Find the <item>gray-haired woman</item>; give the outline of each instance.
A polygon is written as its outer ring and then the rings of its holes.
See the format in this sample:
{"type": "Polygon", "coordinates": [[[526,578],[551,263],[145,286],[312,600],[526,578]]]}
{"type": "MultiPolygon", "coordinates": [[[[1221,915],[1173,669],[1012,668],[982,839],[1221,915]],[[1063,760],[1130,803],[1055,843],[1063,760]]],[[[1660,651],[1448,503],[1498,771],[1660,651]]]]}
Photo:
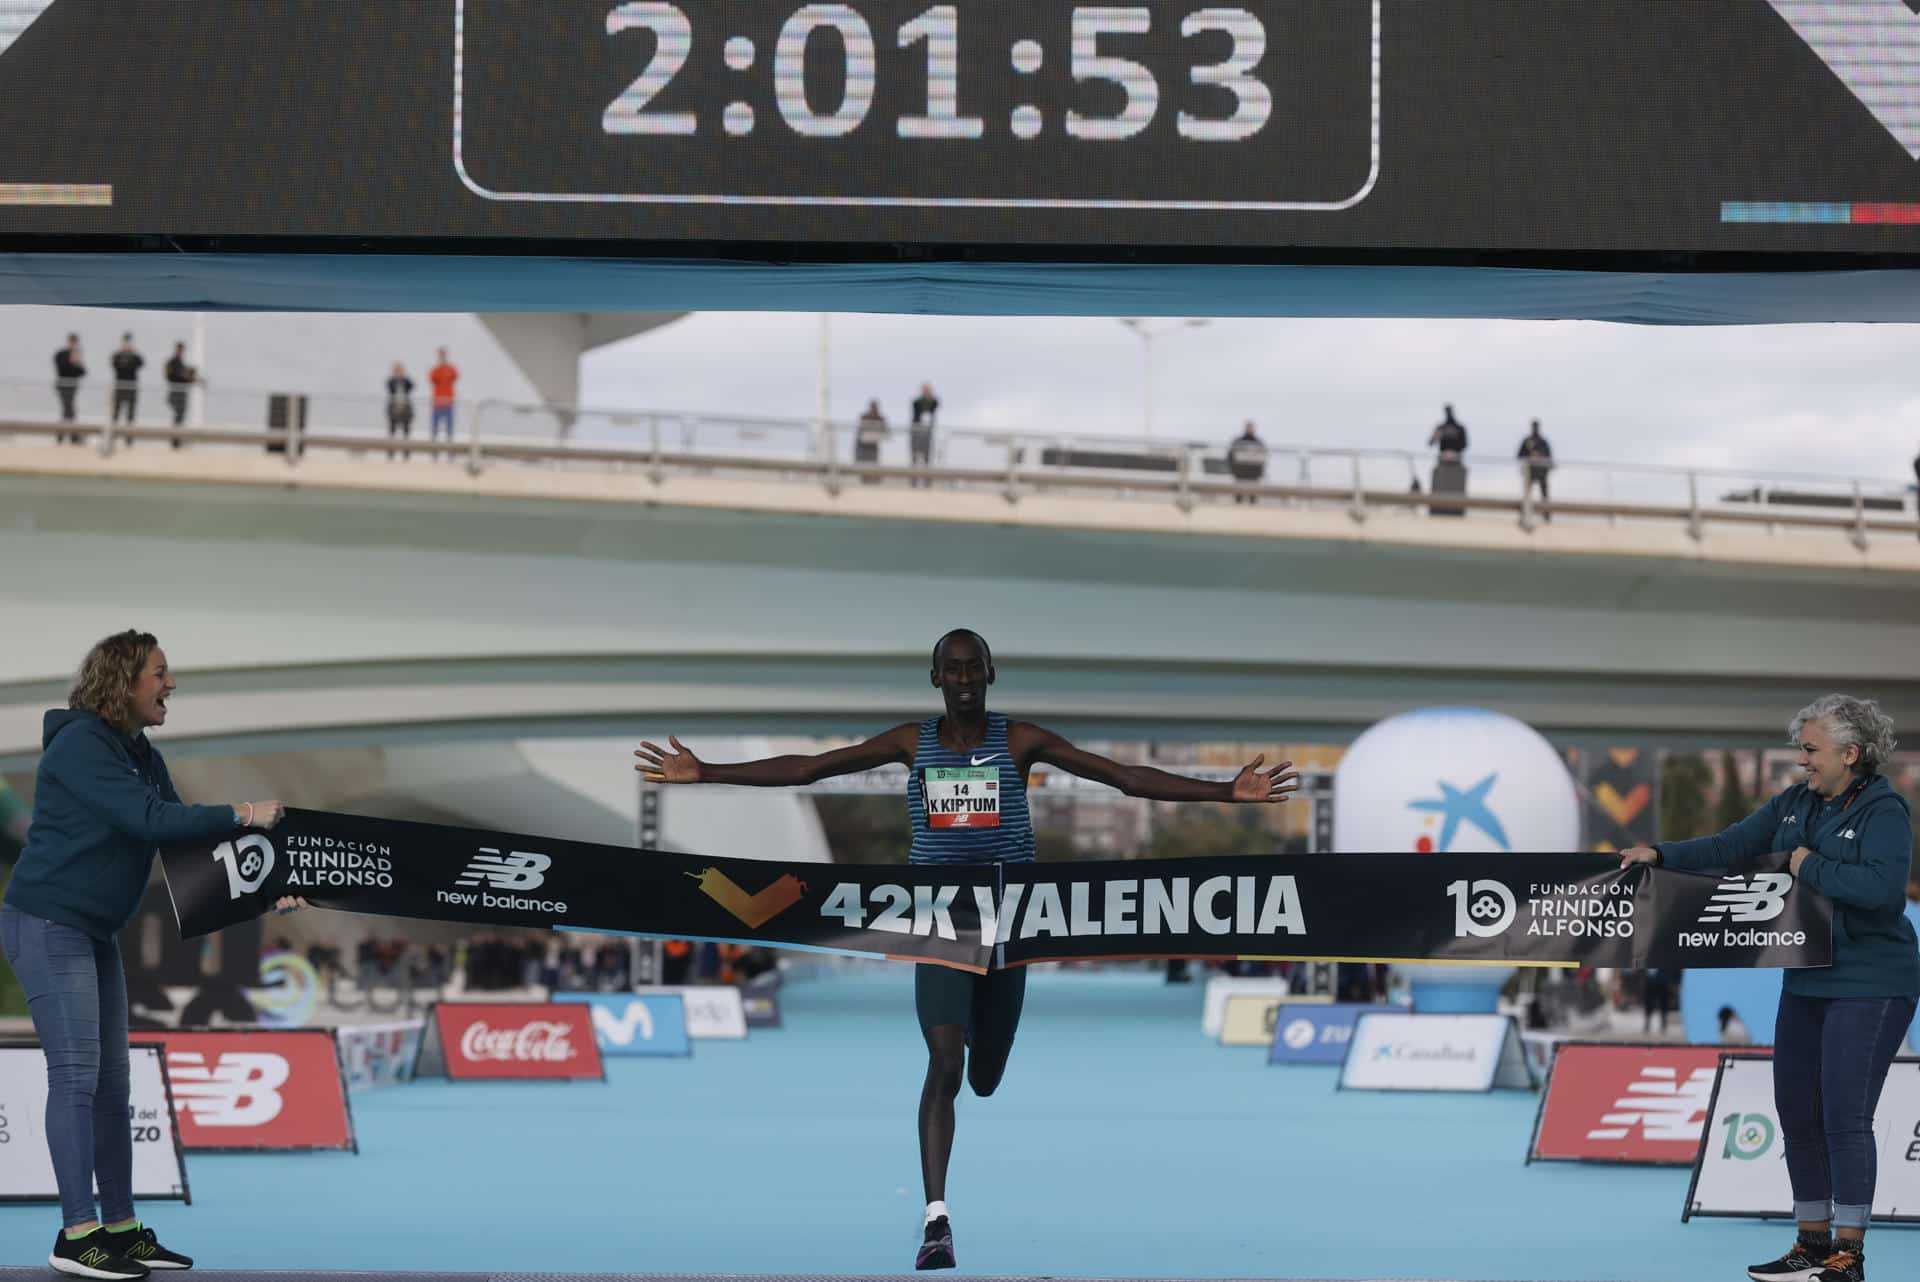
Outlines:
{"type": "Polygon", "coordinates": [[[1716,836],[1628,848],[1622,863],[1652,863],[1697,870],[1725,868],[1743,858],[1790,849],[1790,872],[1834,904],[1832,966],[1786,971],[1776,1027],[1774,1058],[1775,1097],[1799,1233],[1794,1246],[1779,1259],[1748,1268],[1755,1282],[1860,1282],[1864,1277],[1864,1236],[1872,1208],[1877,1161],[1873,1117],[1889,1066],[1915,1014],[1920,992],[1920,940],[1904,913],[1913,844],[1908,805],[1880,772],[1895,750],[1893,724],[1874,702],[1836,694],[1817,699],[1793,718],[1788,729],[1806,777],[1716,836]]]}

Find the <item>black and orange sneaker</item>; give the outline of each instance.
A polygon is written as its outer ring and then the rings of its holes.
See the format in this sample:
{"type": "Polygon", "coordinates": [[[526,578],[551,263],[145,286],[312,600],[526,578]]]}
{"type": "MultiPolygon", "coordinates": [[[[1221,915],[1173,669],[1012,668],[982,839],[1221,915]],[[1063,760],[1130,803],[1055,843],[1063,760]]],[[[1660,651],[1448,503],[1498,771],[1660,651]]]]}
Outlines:
{"type": "Polygon", "coordinates": [[[956,1261],[949,1218],[945,1216],[940,1216],[927,1223],[923,1242],[918,1251],[915,1264],[916,1270],[926,1270],[952,1268],[956,1266],[956,1261]]]}
{"type": "Polygon", "coordinates": [[[132,1229],[118,1232],[111,1230],[106,1231],[111,1242],[122,1244],[121,1249],[128,1258],[143,1264],[150,1270],[183,1270],[192,1268],[194,1262],[191,1258],[170,1250],[159,1243],[153,1229],[137,1223],[132,1229]]]}
{"type": "Polygon", "coordinates": [[[1856,1241],[1840,1240],[1835,1242],[1833,1252],[1825,1259],[1821,1268],[1814,1276],[1814,1282],[1864,1282],[1865,1277],[1863,1244],[1856,1241]]]}
{"type": "Polygon", "coordinates": [[[1833,1253],[1834,1243],[1830,1235],[1803,1233],[1798,1235],[1792,1248],[1778,1260],[1748,1267],[1748,1277],[1756,1282],[1811,1282],[1818,1275],[1826,1258],[1833,1253]]]}
{"type": "Polygon", "coordinates": [[[64,1230],[60,1232],[48,1260],[50,1266],[56,1271],[70,1276],[115,1282],[149,1277],[149,1270],[146,1266],[126,1257],[102,1228],[97,1228],[80,1238],[69,1238],[64,1230]]]}

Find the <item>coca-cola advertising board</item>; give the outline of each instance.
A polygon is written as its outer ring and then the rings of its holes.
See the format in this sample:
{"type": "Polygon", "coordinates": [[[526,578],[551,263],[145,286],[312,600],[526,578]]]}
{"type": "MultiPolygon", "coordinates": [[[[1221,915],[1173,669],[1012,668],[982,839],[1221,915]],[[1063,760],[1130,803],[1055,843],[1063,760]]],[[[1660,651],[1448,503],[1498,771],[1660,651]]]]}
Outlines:
{"type": "Polygon", "coordinates": [[[431,1007],[414,1077],[443,1075],[453,1080],[549,1079],[570,1080],[605,1080],[604,1067],[587,1007],[577,1003],[489,1003],[441,1002],[431,1007]]]}
{"type": "Polygon", "coordinates": [[[358,1150],[333,1029],[259,1030],[255,1029],[186,1030],[136,1031],[134,1043],[158,1042],[164,1049],[182,1146],[192,1151],[243,1151],[358,1150]]]}

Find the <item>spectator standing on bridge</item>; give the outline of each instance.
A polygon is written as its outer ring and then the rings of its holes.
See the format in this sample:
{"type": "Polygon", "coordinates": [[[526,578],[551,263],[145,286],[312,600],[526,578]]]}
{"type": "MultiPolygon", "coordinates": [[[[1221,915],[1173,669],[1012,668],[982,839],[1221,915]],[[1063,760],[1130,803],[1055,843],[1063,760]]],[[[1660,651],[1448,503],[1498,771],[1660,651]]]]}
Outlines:
{"type": "MultiPolygon", "coordinates": [[[[117,936],[135,914],[147,884],[157,845],[274,827],[283,813],[278,800],[216,805],[183,805],[146,730],[163,724],[176,681],[153,635],[129,631],[106,638],[88,651],[65,708],[46,712],[28,839],[0,906],[0,945],[23,989],[48,1068],[45,1131],[64,1219],[48,1262],[59,1272],[104,1279],[144,1278],[150,1268],[188,1268],[193,1261],[168,1249],[134,1216],[127,987],[117,936]]],[[[284,897],[275,905],[285,911],[302,901],[284,897]]]]}
{"type": "MultiPolygon", "coordinates": [[[[182,426],[188,410],[190,389],[199,381],[198,369],[186,362],[186,344],[177,342],[173,354],[164,366],[164,374],[168,387],[168,401],[172,416],[172,425],[177,428],[182,426]]],[[[182,448],[182,438],[176,434],[172,439],[173,449],[182,448]]]]}
{"type": "Polygon", "coordinates": [[[1234,495],[1234,503],[1256,504],[1258,498],[1250,489],[1264,479],[1268,458],[1268,450],[1256,433],[1255,424],[1250,420],[1245,423],[1242,433],[1230,443],[1227,453],[1228,471],[1244,489],[1234,495]]]}
{"type": "Polygon", "coordinates": [[[1464,495],[1466,487],[1466,469],[1462,458],[1468,447],[1468,431],[1454,416],[1453,407],[1449,404],[1444,407],[1443,419],[1430,434],[1428,444],[1437,449],[1437,459],[1432,472],[1430,489],[1434,499],[1428,503],[1428,515],[1464,517],[1465,506],[1442,501],[1443,495],[1464,495]]]}
{"type": "MultiPolygon", "coordinates": [[[[386,414],[389,441],[397,438],[410,439],[414,410],[412,396],[414,388],[413,380],[407,376],[403,363],[395,362],[386,383],[386,414]]],[[[394,457],[394,450],[389,448],[386,455],[390,459],[394,457]]]]}
{"type": "Polygon", "coordinates": [[[1873,701],[1831,693],[1804,707],[1788,725],[1805,780],[1786,789],[1739,822],[1713,836],[1632,847],[1622,853],[1622,866],[1646,862],[1690,870],[1726,869],[1772,852],[1791,851],[1786,868],[1802,886],[1834,902],[1832,962],[1827,968],[1786,970],[1778,1009],[1774,1057],[1774,1094],[1799,1233],[1793,1247],[1778,1260],[1749,1268],[1757,1282],[1863,1282],[1864,1238],[1874,1199],[1877,1165],[1874,1113],[1890,1064],[1914,1017],[1920,993],[1920,939],[1905,912],[1905,889],[1911,876],[1913,839],[1908,804],[1881,772],[1895,750],[1894,724],[1873,701]]]}
{"type": "MultiPolygon", "coordinates": [[[[1550,444],[1541,432],[1539,419],[1533,419],[1528,434],[1520,443],[1517,456],[1524,466],[1523,497],[1531,494],[1534,487],[1538,487],[1543,502],[1550,502],[1549,475],[1554,464],[1550,444]]],[[[1551,511],[1542,511],[1542,520],[1551,521],[1551,511]]]]}
{"type": "MultiPolygon", "coordinates": [[[[912,465],[916,468],[924,468],[930,465],[933,433],[940,403],[930,384],[923,383],[918,395],[911,404],[910,447],[912,465]]],[[[928,486],[931,482],[923,477],[914,477],[911,483],[914,487],[928,486]]]]}
{"type": "MultiPolygon", "coordinates": [[[[430,439],[437,443],[444,427],[447,442],[451,445],[453,439],[455,392],[459,371],[449,360],[447,350],[442,348],[438,350],[438,361],[428,374],[432,390],[431,396],[430,439]]],[[[437,448],[434,457],[440,457],[437,448]]]]}
{"type": "MultiPolygon", "coordinates": [[[[878,464],[881,444],[891,432],[877,400],[871,400],[858,420],[855,441],[855,462],[861,464],[878,464]]],[[[862,478],[863,484],[878,484],[879,477],[869,476],[862,478]]]]}
{"type": "Polygon", "coordinates": [[[123,409],[129,426],[134,424],[137,411],[138,377],[145,360],[134,347],[131,333],[125,333],[120,347],[110,358],[115,377],[111,415],[112,424],[118,425],[123,409]]]}
{"type": "Polygon", "coordinates": [[[1437,449],[1439,460],[1449,462],[1459,462],[1468,448],[1468,433],[1464,426],[1455,417],[1453,407],[1449,404],[1444,406],[1443,420],[1433,428],[1428,441],[1429,446],[1437,449]]]}
{"type": "MultiPolygon", "coordinates": [[[[75,403],[80,382],[86,373],[79,336],[69,333],[65,346],[54,353],[55,388],[61,409],[61,423],[70,425],[76,422],[75,403]]],[[[56,433],[55,443],[80,443],[81,437],[77,431],[56,433]]],[[[1920,469],[1920,460],[1915,465],[1920,469]]]]}
{"type": "MultiPolygon", "coordinates": [[[[1045,763],[1136,797],[1163,801],[1286,802],[1300,782],[1287,761],[1262,771],[1264,756],[1255,756],[1231,782],[1210,782],[1114,761],[1079,748],[1049,730],[987,711],[986,696],[996,676],[988,643],[971,629],[953,629],[938,640],[931,654],[930,683],[942,695],[944,714],[897,726],[859,744],[816,755],[788,755],[741,763],[704,763],[671,736],[668,749],[646,741],[634,754],[646,782],[791,787],[896,763],[907,767],[907,805],[912,833],[910,864],[1030,863],[1037,857],[1025,783],[1032,768],[1045,763]],[[965,825],[942,823],[971,802],[965,825]]],[[[1004,1073],[1023,1007],[1026,967],[997,967],[978,974],[934,964],[920,964],[915,973],[915,1010],[929,1057],[918,1113],[922,1175],[927,1204],[916,1270],[956,1267],[945,1185],[955,1131],[955,1101],[964,1079],[981,1098],[993,1094],[1004,1073]]]]}

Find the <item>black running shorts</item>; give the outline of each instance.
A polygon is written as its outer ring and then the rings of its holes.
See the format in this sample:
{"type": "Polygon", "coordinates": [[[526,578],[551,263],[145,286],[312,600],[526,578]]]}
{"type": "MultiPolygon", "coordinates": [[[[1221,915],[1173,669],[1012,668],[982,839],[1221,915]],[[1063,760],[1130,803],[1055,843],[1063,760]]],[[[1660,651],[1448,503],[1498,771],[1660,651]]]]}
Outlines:
{"type": "Polygon", "coordinates": [[[940,965],[920,964],[916,966],[915,985],[916,1010],[923,1031],[939,1025],[957,1025],[970,1030],[973,1045],[1001,1042],[1010,1043],[1020,1020],[1026,982],[1025,967],[997,969],[981,975],[940,965]]]}

